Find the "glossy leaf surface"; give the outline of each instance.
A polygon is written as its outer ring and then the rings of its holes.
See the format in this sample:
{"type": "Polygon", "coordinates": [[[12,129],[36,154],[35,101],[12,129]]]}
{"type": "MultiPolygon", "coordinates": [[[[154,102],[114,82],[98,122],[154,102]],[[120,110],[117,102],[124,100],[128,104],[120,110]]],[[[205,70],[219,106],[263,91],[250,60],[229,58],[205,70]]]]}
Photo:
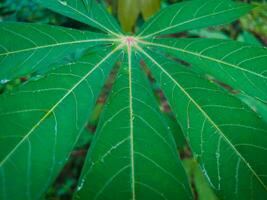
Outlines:
{"type": "Polygon", "coordinates": [[[267,103],[267,65],[263,64],[267,62],[267,50],[253,45],[228,40],[206,39],[181,39],[177,40],[158,40],[153,42],[161,44],[151,44],[155,46],[164,48],[164,51],[172,54],[186,61],[194,64],[204,72],[216,78],[216,79],[228,84],[237,90],[241,90],[251,96],[267,103]]]}
{"type": "Polygon", "coordinates": [[[16,23],[0,23],[0,30],[0,80],[9,80],[24,75],[26,75],[42,68],[44,69],[50,64],[62,61],[63,58],[79,49],[84,49],[99,44],[104,44],[110,41],[107,35],[81,31],[60,27],[38,24],[16,23]]]}
{"type": "Polygon", "coordinates": [[[149,20],[144,25],[138,34],[140,36],[147,38],[159,35],[179,32],[211,26],[224,24],[235,20],[239,17],[248,12],[251,8],[249,4],[235,3],[230,0],[194,0],[194,2],[190,1],[188,2],[178,3],[161,10],[159,13],[149,20]]]}
{"type": "Polygon", "coordinates": [[[121,32],[119,27],[117,23],[113,17],[107,12],[102,4],[97,2],[96,0],[34,0],[38,3],[56,12],[84,23],[102,30],[114,36],[118,35],[121,32]]]}
{"type": "Polygon", "coordinates": [[[78,63],[69,65],[52,72],[45,78],[24,85],[16,91],[0,96],[0,145],[1,149],[0,154],[0,200],[26,199],[38,199],[52,182],[64,165],[72,149],[77,141],[87,122],[88,118],[106,78],[112,67],[116,58],[115,52],[106,51],[102,56],[97,56],[86,58],[78,63]]]}
{"type": "Polygon", "coordinates": [[[192,199],[185,172],[178,158],[179,158],[174,141],[166,123],[158,108],[152,92],[146,79],[137,62],[132,61],[131,50],[129,50],[128,62],[126,61],[121,68],[111,95],[108,101],[98,128],[95,140],[90,150],[81,178],[79,190],[77,194],[76,199],[162,199],[192,199]]]}
{"type": "Polygon", "coordinates": [[[81,135],[107,77],[115,81],[111,93],[105,91],[111,87],[110,80],[106,85],[103,96],[109,96],[92,141],[74,199],[114,199],[118,200],[175,199],[182,200],[193,199],[196,191],[180,162],[173,135],[179,148],[185,144],[189,145],[208,183],[221,200],[265,200],[267,196],[267,139],[266,106],[267,99],[266,66],[266,49],[236,42],[224,40],[192,39],[160,39],[161,35],[170,38],[169,34],[231,22],[251,9],[249,5],[228,0],[196,0],[175,4],[162,10],[144,24],[137,36],[122,35],[117,23],[109,14],[98,0],[35,0],[47,8],[93,27],[94,33],[44,25],[0,23],[0,33],[5,37],[0,37],[0,81],[1,85],[0,106],[0,200],[37,200],[44,196],[48,186],[52,184],[66,162],[73,148],[79,144],[88,143],[88,137],[83,143],[81,135]],[[159,110],[160,105],[156,100],[146,74],[154,85],[160,86],[162,104],[169,104],[179,126],[170,124],[159,110]],[[22,76],[29,73],[32,75],[26,83],[8,88],[12,83],[5,84],[7,80],[22,76]],[[229,94],[222,85],[234,88],[236,93],[229,94]],[[39,70],[49,71],[44,77],[35,76],[39,70]],[[79,55],[69,61],[73,54],[79,55]],[[117,75],[117,66],[121,68],[117,75]]]}
{"type": "Polygon", "coordinates": [[[188,140],[196,158],[200,161],[202,170],[209,183],[221,199],[257,199],[262,200],[266,198],[267,185],[266,172],[266,160],[267,125],[251,110],[247,106],[237,99],[229,95],[217,86],[201,78],[189,71],[185,69],[177,63],[171,62],[150,51],[147,52],[139,49],[146,57],[146,62],[159,82],[166,95],[171,106],[188,140]]]}

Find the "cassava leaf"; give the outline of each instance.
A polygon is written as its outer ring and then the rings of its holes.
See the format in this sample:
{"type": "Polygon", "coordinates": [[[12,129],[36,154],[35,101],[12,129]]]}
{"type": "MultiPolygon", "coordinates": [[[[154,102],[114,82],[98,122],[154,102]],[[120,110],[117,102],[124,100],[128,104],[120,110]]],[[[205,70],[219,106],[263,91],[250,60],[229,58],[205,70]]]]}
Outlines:
{"type": "Polygon", "coordinates": [[[253,199],[262,200],[266,199],[267,193],[266,163],[267,163],[266,151],[267,135],[267,125],[251,110],[247,106],[237,99],[229,95],[217,86],[199,77],[173,61],[168,61],[152,51],[144,50],[139,49],[146,58],[147,64],[163,89],[180,125],[190,144],[195,156],[201,164],[201,168],[210,184],[217,194],[220,199],[241,199],[246,200],[253,199]]]}
{"type": "Polygon", "coordinates": [[[164,51],[179,57],[179,58],[189,62],[195,64],[196,68],[200,68],[204,72],[211,75],[217,79],[231,86],[236,90],[240,90],[251,96],[267,103],[267,66],[263,63],[267,63],[267,49],[262,48],[252,45],[229,40],[205,39],[173,39],[167,40],[162,39],[153,41],[156,43],[150,43],[150,44],[164,49],[164,51]]]}
{"type": "Polygon", "coordinates": [[[145,20],[146,20],[150,17],[156,12],[160,9],[160,0],[118,0],[118,17],[122,27],[125,32],[133,32],[137,19],[140,14],[141,13],[144,19],[145,20]]]}
{"type": "MultiPolygon", "coordinates": [[[[74,198],[83,200],[92,199],[114,200],[179,199],[184,200],[203,197],[198,188],[191,185],[179,158],[173,135],[177,140],[177,146],[188,143],[195,159],[199,163],[206,180],[221,200],[267,200],[267,127],[266,118],[267,88],[266,49],[231,41],[196,39],[158,39],[164,35],[211,26],[218,25],[230,22],[249,11],[253,6],[228,0],[201,0],[187,1],[167,7],[147,21],[136,36],[123,35],[116,21],[106,11],[101,0],[34,0],[47,8],[93,27],[94,33],[38,24],[0,23],[0,84],[0,112],[0,200],[36,200],[42,198],[66,162],[73,148],[89,142],[87,137],[83,143],[82,133],[101,90],[117,59],[124,54],[116,80],[98,124],[96,134],[93,138],[74,198]],[[156,80],[165,94],[178,124],[171,125],[160,111],[159,107],[142,67],[152,81],[156,80]],[[28,82],[8,89],[12,83],[5,84],[7,80],[35,72],[44,74],[44,70],[50,72],[38,80],[34,77],[28,82]],[[234,89],[232,94],[225,90],[226,86],[234,89]],[[148,67],[144,67],[143,58],[148,67]]],[[[132,4],[139,8],[132,17],[149,12],[143,3],[150,4],[150,0],[135,0],[132,4]]],[[[155,5],[159,6],[159,0],[154,0],[155,5]]],[[[131,13],[124,12],[124,16],[131,13]]]]}
{"type": "Polygon", "coordinates": [[[86,124],[90,113],[105,81],[113,65],[118,53],[114,50],[103,50],[102,56],[98,55],[85,58],[76,63],[68,65],[50,73],[45,77],[35,82],[31,82],[18,88],[18,90],[0,96],[0,170],[0,200],[39,199],[58,174],[64,165],[70,153],[78,139],[86,124]]]}
{"type": "Polygon", "coordinates": [[[87,145],[90,144],[93,139],[94,135],[93,133],[86,128],[85,127],[83,131],[81,131],[80,136],[77,142],[76,143],[75,148],[80,149],[78,148],[83,148],[87,145]]]}
{"type": "Polygon", "coordinates": [[[178,156],[173,138],[167,127],[163,117],[159,111],[157,103],[149,86],[148,81],[140,69],[137,62],[131,60],[136,57],[131,56],[131,50],[128,50],[128,57],[122,65],[111,95],[104,110],[100,123],[81,176],[80,185],[75,199],[127,199],[192,199],[187,178],[178,156]]]}
{"type": "Polygon", "coordinates": [[[139,3],[137,0],[134,1],[130,0],[118,0],[118,17],[122,27],[125,32],[133,32],[133,28],[135,24],[139,14],[140,14],[139,3]]]}
{"type": "Polygon", "coordinates": [[[177,149],[179,150],[183,150],[186,145],[186,140],[184,136],[181,128],[177,122],[174,116],[169,114],[165,114],[163,115],[168,127],[168,128],[172,134],[176,144],[177,149]]]}
{"type": "Polygon", "coordinates": [[[147,20],[159,10],[160,8],[161,1],[159,0],[138,0],[140,9],[143,17],[145,21],[146,20],[147,20]]]}
{"type": "Polygon", "coordinates": [[[116,21],[105,9],[101,3],[98,3],[97,0],[34,0],[47,8],[48,8],[54,11],[71,18],[89,25],[100,29],[106,32],[115,36],[121,33],[120,27],[118,25],[116,21]]]}
{"type": "Polygon", "coordinates": [[[192,179],[192,181],[194,184],[198,195],[198,199],[201,200],[219,200],[215,195],[211,188],[210,189],[209,184],[204,176],[202,171],[201,170],[197,161],[193,159],[185,159],[183,162],[183,163],[188,174],[192,179]]]}
{"type": "Polygon", "coordinates": [[[79,49],[87,48],[97,44],[104,44],[113,40],[107,37],[107,35],[94,33],[86,31],[81,31],[60,27],[38,24],[14,23],[1,23],[0,26],[0,80],[9,80],[35,71],[45,67],[54,62],[59,62],[67,55],[76,51],[79,49]]]}
{"type": "Polygon", "coordinates": [[[248,95],[240,93],[240,94],[235,95],[239,98],[239,99],[248,105],[253,110],[267,123],[267,105],[264,103],[248,95]]]}
{"type": "Polygon", "coordinates": [[[255,36],[250,32],[246,31],[242,31],[244,32],[240,33],[237,39],[237,41],[238,41],[250,44],[261,47],[263,47],[263,45],[256,36],[255,36]]]}
{"type": "Polygon", "coordinates": [[[138,34],[139,37],[147,38],[159,35],[180,32],[195,29],[206,27],[210,26],[219,25],[231,22],[235,20],[239,17],[248,12],[251,8],[250,4],[236,3],[229,0],[195,0],[186,2],[178,3],[161,10],[160,12],[145,23],[138,34]]]}

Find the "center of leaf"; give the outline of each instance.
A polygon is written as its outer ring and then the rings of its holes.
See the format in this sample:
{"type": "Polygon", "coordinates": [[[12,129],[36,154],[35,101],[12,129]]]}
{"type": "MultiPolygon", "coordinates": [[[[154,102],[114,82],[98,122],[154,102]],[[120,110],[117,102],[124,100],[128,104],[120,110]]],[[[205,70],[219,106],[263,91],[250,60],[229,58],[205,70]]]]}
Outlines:
{"type": "Polygon", "coordinates": [[[127,45],[128,46],[132,46],[136,43],[136,39],[134,37],[128,36],[123,38],[123,43],[127,45]]]}

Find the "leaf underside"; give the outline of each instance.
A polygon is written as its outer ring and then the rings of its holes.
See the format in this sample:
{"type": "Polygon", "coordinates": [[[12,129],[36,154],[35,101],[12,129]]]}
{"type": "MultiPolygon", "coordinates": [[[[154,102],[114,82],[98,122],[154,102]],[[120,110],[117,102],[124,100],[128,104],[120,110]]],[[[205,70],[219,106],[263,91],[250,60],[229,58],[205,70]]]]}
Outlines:
{"type": "Polygon", "coordinates": [[[267,156],[267,129],[266,104],[267,100],[266,79],[266,49],[233,41],[209,39],[160,39],[158,36],[227,23],[236,19],[251,9],[249,5],[228,0],[199,0],[178,3],[163,9],[145,23],[136,36],[131,37],[123,35],[115,19],[107,13],[103,4],[94,0],[35,0],[42,5],[54,11],[98,29],[103,33],[76,30],[40,24],[12,23],[0,23],[0,34],[5,36],[0,38],[0,83],[40,71],[45,71],[44,77],[35,81],[31,80],[13,90],[0,95],[0,200],[39,199],[58,175],[83,131],[100,93],[115,64],[120,68],[104,109],[82,171],[74,199],[194,199],[189,180],[181,163],[168,122],[161,112],[143,67],[149,70],[163,91],[179,125],[187,141],[206,179],[218,197],[223,200],[265,200],[267,196],[267,156]],[[233,94],[218,85],[215,81],[220,81],[238,92],[233,94]],[[72,57],[79,48],[84,56],[75,59],[72,57]],[[188,67],[177,61],[189,62],[188,67]]]}

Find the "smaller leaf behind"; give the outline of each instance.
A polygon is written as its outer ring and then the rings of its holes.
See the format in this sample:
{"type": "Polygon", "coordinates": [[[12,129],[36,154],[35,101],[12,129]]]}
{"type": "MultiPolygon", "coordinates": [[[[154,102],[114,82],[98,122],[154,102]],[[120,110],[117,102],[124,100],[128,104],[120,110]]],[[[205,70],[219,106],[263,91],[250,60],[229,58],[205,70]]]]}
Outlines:
{"type": "Polygon", "coordinates": [[[161,1],[159,0],[139,0],[139,6],[141,10],[142,15],[145,21],[147,20],[157,12],[160,8],[161,1]]]}
{"type": "Polygon", "coordinates": [[[253,110],[267,123],[267,105],[264,103],[252,97],[245,94],[237,94],[236,96],[248,105],[253,110]]]}
{"type": "Polygon", "coordinates": [[[134,28],[138,17],[140,13],[141,13],[145,21],[154,14],[160,9],[160,0],[118,0],[118,17],[122,27],[125,32],[134,32],[134,28]]]}
{"type": "Polygon", "coordinates": [[[191,178],[194,185],[195,189],[197,193],[197,197],[196,198],[200,200],[218,200],[213,191],[210,187],[199,166],[199,165],[196,160],[192,159],[185,159],[187,160],[183,160],[183,165],[184,165],[187,172],[191,178]]]}
{"type": "Polygon", "coordinates": [[[140,14],[139,3],[137,0],[118,0],[118,17],[122,27],[125,32],[133,32],[133,29],[139,14],[140,14]]]}

